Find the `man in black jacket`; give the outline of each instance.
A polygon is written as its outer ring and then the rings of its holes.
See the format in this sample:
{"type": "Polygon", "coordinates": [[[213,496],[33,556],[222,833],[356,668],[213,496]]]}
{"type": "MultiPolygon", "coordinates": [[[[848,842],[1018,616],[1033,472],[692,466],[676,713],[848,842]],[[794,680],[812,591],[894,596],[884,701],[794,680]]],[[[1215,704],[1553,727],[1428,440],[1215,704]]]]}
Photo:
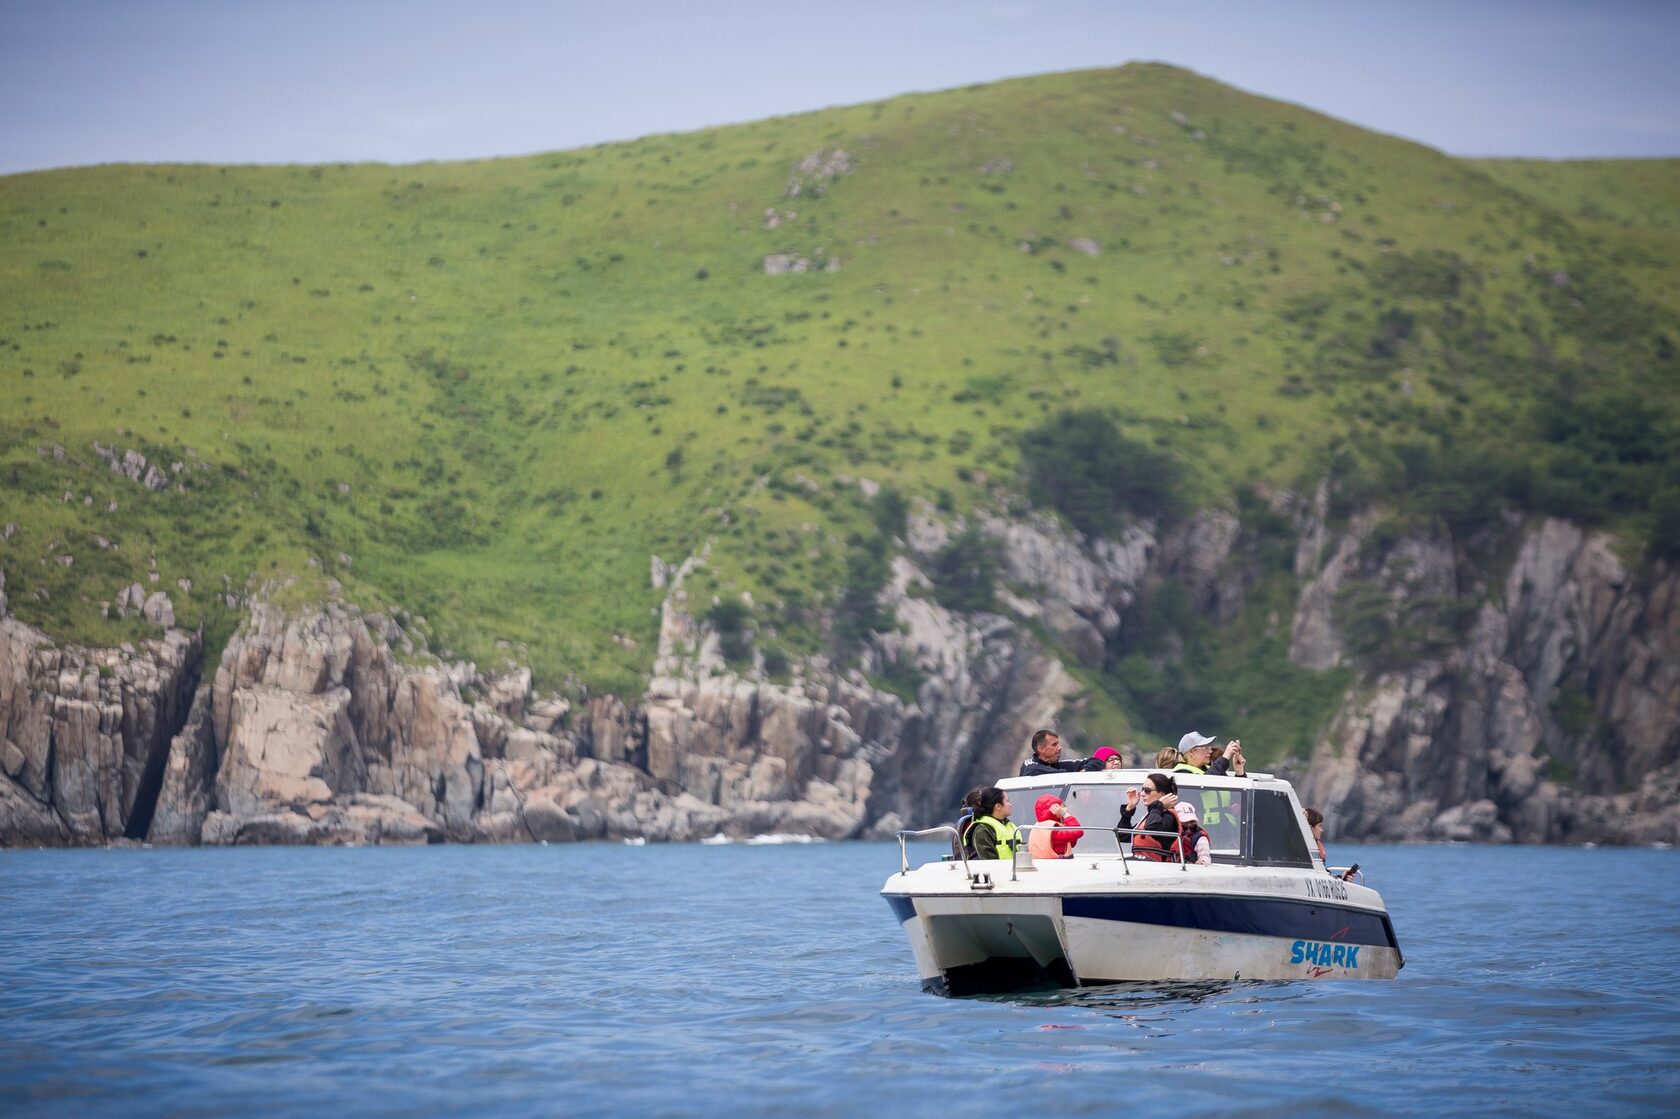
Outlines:
{"type": "Polygon", "coordinates": [[[1042,729],[1034,733],[1031,742],[1031,756],[1023,763],[1019,775],[1024,777],[1046,774],[1101,770],[1103,766],[1099,760],[1073,758],[1061,761],[1061,743],[1058,735],[1053,731],[1042,729]]]}

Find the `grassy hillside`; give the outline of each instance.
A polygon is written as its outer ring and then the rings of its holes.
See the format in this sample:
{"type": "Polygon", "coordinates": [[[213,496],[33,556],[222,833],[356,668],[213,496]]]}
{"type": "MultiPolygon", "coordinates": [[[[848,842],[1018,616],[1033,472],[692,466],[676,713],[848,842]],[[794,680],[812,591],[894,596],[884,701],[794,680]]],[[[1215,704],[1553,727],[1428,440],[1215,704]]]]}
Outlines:
{"type": "MultiPolygon", "coordinates": [[[[337,578],[354,600],[397,607],[439,647],[492,664],[509,655],[533,665],[542,679],[635,691],[650,666],[659,597],[647,580],[650,553],[675,561],[712,541],[709,579],[753,594],[760,645],[798,654],[824,645],[815,610],[872,577],[857,545],[878,538],[878,514],[836,477],[867,476],[954,510],[1019,491],[1023,439],[1055,449],[1059,426],[1100,412],[1127,443],[1178,465],[1181,504],[1237,502],[1256,481],[1295,484],[1333,470],[1345,500],[1384,499],[1473,522],[1500,499],[1613,522],[1660,541],[1670,490],[1680,539],[1676,369],[1680,161],[1572,165],[1462,161],[1162,65],[1135,65],[1010,82],[537,157],[454,164],[291,167],[107,166],[0,178],[0,522],[19,526],[0,546],[13,612],[67,638],[110,643],[139,630],[100,611],[130,581],[171,591],[180,617],[225,633],[236,615],[219,595],[287,575],[301,597],[337,578]],[[142,453],[177,481],[155,492],[116,475],[93,443],[142,453]]],[[[1243,655],[1275,664],[1258,634],[1243,655]]]]}

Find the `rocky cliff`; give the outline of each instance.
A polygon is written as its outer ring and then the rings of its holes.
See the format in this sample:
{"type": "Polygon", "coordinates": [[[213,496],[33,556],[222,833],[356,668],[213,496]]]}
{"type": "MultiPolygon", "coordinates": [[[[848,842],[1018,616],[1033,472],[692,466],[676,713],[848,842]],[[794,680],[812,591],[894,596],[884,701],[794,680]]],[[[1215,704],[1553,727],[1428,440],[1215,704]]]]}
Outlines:
{"type": "Polygon", "coordinates": [[[144,837],[152,825],[152,807],[169,757],[172,729],[184,720],[198,682],[201,646],[197,635],[169,629],[161,638],[114,649],[87,649],[60,645],[14,618],[0,616],[0,842],[33,844],[58,844],[144,837]]]}
{"type": "Polygon", "coordinates": [[[889,834],[904,822],[941,819],[962,788],[1017,765],[1017,744],[1054,717],[1074,689],[1061,664],[1002,617],[960,618],[908,592],[921,574],[901,560],[886,595],[905,624],[866,656],[914,661],[924,681],[913,701],[871,687],[862,672],[805,677],[780,685],[730,671],[718,653],[718,638],[691,617],[681,570],[658,575],[669,583],[655,676],[639,703],[605,695],[580,702],[534,695],[525,669],[484,676],[469,665],[404,664],[413,647],[395,622],[339,603],[296,616],[259,603],[194,695],[197,637],[173,631],[143,652],[62,651],[15,619],[6,619],[0,661],[7,717],[6,780],[0,783],[0,836],[10,843],[98,844],[126,836],[158,843],[353,843],[569,840],[631,836],[662,840],[781,832],[832,838],[889,834]],[[144,766],[151,766],[151,786],[135,792],[144,766]],[[95,796],[82,787],[100,780],[112,791],[95,796]],[[120,799],[124,757],[134,772],[120,799]],[[91,667],[109,661],[115,670],[105,680],[91,667]],[[124,721],[119,692],[135,711],[124,721]]]}
{"type": "MultiPolygon", "coordinates": [[[[1075,539],[1048,518],[982,518],[975,526],[1000,544],[1003,614],[960,615],[938,605],[920,566],[960,529],[924,512],[914,517],[882,598],[900,622],[864,651],[859,669],[837,674],[818,659],[773,684],[759,666],[731,668],[685,587],[696,560],[652,572],[666,592],[655,671],[642,698],[538,696],[525,669],[435,663],[390,619],[337,602],[297,615],[257,603],[212,670],[202,665],[199,636],[170,629],[158,639],[113,650],[64,648],[14,619],[0,616],[0,841],[11,844],[102,844],[125,838],[175,844],[561,841],[625,837],[673,840],[783,832],[834,838],[880,835],[945,819],[965,788],[1015,771],[1032,729],[1077,717],[1079,686],[1035,632],[1073,660],[1097,669],[1121,647],[1128,610],[1170,579],[1215,623],[1238,617],[1255,574],[1254,550],[1236,516],[1205,512],[1160,534],[1141,524],[1116,541],[1075,539]],[[869,682],[891,667],[920,683],[901,697],[869,682]]],[[[1309,668],[1353,665],[1357,679],[1309,758],[1281,762],[1343,838],[1675,842],[1680,834],[1680,576],[1666,566],[1630,571],[1607,538],[1558,521],[1506,525],[1496,538],[1459,543],[1440,525],[1398,527],[1372,512],[1330,525],[1323,490],[1310,500],[1274,494],[1274,509],[1296,519],[1299,592],[1289,656],[1309,668]]]]}
{"type": "Polygon", "coordinates": [[[1376,540],[1372,517],[1356,520],[1323,563],[1303,555],[1305,577],[1291,655],[1302,664],[1326,665],[1347,657],[1346,637],[1329,608],[1359,580],[1379,591],[1377,605],[1392,637],[1416,611],[1447,602],[1464,613],[1460,631],[1426,635],[1421,655],[1366,675],[1320,740],[1299,790],[1304,799],[1326,805],[1342,834],[1359,837],[1538,842],[1585,841],[1680,842],[1680,573],[1663,563],[1635,575],[1616,554],[1613,539],[1553,519],[1519,529],[1506,542],[1515,552],[1502,571],[1479,571],[1442,531],[1376,540]]]}

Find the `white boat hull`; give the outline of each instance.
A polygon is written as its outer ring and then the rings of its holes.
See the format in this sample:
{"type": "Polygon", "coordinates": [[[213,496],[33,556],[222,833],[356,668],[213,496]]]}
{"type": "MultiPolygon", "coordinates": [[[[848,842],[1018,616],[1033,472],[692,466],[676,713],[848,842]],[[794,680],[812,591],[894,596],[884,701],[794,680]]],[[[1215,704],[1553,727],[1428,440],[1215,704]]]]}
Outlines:
{"type": "Polygon", "coordinates": [[[957,863],[934,864],[891,879],[882,891],[901,920],[925,988],[954,993],[1044,982],[1074,986],[1133,981],[1307,980],[1394,977],[1404,963],[1377,892],[1335,881],[1320,872],[1231,867],[1181,867],[1102,860],[1076,860],[1024,869],[1010,882],[1008,864],[997,864],[991,889],[973,889],[957,863]]]}

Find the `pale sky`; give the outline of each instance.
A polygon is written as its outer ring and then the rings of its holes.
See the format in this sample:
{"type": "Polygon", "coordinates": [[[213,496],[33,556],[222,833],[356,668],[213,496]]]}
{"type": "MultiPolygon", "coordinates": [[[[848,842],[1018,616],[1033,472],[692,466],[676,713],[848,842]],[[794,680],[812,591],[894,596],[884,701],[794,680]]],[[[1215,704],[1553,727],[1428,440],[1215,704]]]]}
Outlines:
{"type": "Polygon", "coordinates": [[[1185,66],[1224,82],[1457,154],[1553,157],[1680,156],[1680,2],[1653,0],[1023,0],[601,0],[595,3],[525,0],[0,0],[0,173],[108,162],[287,163],[452,160],[533,153],[699,128],[1032,74],[1154,60],[1185,66]]]}

